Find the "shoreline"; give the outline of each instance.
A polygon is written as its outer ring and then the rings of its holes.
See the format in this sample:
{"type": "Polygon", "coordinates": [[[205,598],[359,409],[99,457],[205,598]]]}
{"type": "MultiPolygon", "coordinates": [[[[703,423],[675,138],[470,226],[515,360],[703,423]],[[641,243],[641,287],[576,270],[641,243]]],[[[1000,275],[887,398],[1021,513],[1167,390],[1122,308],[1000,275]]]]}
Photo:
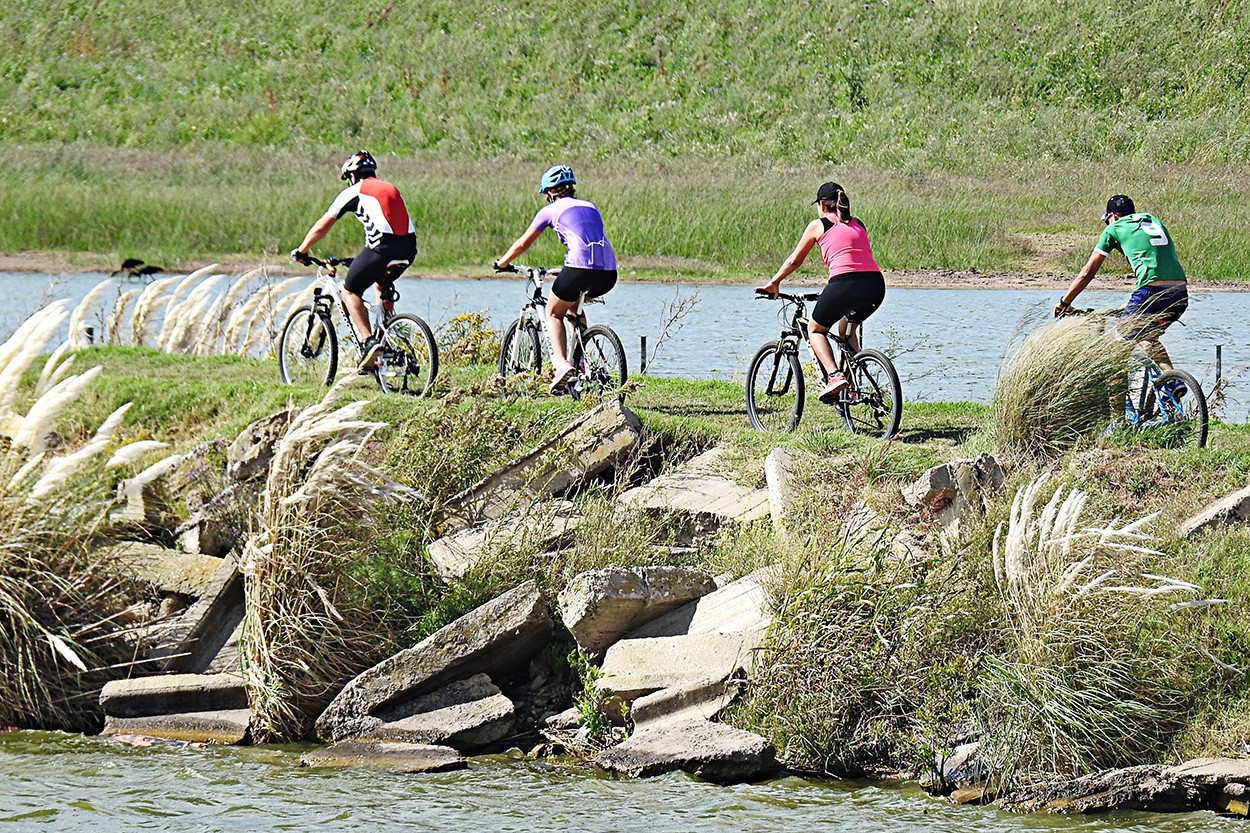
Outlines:
{"type": "MultiPolygon", "coordinates": [[[[1074,276],[1065,273],[1000,270],[982,272],[974,268],[961,270],[938,268],[884,270],[887,287],[917,289],[1054,290],[1064,291],[1074,276]]],[[[20,272],[49,274],[80,273],[110,274],[117,266],[101,255],[58,252],[0,253],[0,272],[20,272]]],[[[678,275],[630,274],[623,270],[620,282],[654,284],[735,285],[748,286],[765,279],[761,274],[735,278],[722,275],[678,275]]],[[[215,261],[221,272],[239,274],[260,267],[266,268],[273,273],[295,275],[304,271],[280,258],[271,263],[262,260],[247,260],[235,255],[215,261]]],[[[469,279],[486,280],[509,280],[508,276],[482,271],[452,268],[436,273],[411,271],[404,277],[433,280],[469,279]]],[[[1188,282],[1192,290],[1207,292],[1250,292],[1250,280],[1243,282],[1219,281],[1195,278],[1188,282]]],[[[1109,272],[1098,276],[1092,288],[1131,291],[1133,283],[1132,275],[1109,272]]],[[[825,283],[822,279],[809,275],[787,282],[790,287],[818,287],[825,283]]],[[[209,262],[194,266],[178,266],[162,270],[161,274],[186,275],[209,262]]]]}

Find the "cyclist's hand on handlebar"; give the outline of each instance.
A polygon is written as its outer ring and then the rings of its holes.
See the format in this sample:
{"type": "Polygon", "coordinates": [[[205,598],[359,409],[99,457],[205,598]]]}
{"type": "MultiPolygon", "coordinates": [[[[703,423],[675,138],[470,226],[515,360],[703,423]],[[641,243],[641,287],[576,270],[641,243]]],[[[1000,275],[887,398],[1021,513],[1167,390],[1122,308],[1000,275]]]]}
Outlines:
{"type": "Polygon", "coordinates": [[[766,285],[754,288],[757,296],[763,298],[776,299],[778,295],[779,289],[777,286],[770,283],[766,285]]]}
{"type": "Polygon", "coordinates": [[[1069,303],[1061,299],[1054,307],[1054,317],[1059,318],[1074,314],[1076,312],[1069,303]]]}
{"type": "Polygon", "coordinates": [[[515,266],[511,265],[501,266],[498,261],[495,261],[491,264],[494,271],[502,273],[507,272],[516,272],[517,270],[515,266]]]}
{"type": "Polygon", "coordinates": [[[291,260],[304,265],[309,265],[311,261],[310,260],[308,254],[298,249],[293,249],[290,253],[291,260]]]}

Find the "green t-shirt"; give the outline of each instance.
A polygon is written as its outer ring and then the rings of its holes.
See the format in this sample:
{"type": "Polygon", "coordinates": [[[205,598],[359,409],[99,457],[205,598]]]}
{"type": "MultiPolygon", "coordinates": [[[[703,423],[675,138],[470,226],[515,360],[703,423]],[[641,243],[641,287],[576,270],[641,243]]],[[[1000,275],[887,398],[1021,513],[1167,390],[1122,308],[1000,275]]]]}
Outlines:
{"type": "Polygon", "coordinates": [[[1160,221],[1148,214],[1139,212],[1121,218],[1108,226],[1101,235],[1095,250],[1106,257],[1117,250],[1124,254],[1136,276],[1136,289],[1156,281],[1186,281],[1186,275],[1178,260],[1173,243],[1166,229],[1160,221]]]}

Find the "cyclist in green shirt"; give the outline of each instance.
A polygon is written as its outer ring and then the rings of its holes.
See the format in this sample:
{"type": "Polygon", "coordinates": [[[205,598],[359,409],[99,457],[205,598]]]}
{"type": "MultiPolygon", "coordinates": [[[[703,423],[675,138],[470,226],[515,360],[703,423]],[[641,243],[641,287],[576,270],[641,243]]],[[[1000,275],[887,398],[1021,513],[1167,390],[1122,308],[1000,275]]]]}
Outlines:
{"type": "Polygon", "coordinates": [[[1177,257],[1172,239],[1163,223],[1148,213],[1136,211],[1133,201],[1126,195],[1114,195],[1108,201],[1103,219],[1106,226],[1087,262],[1053,310],[1056,317],[1069,314],[1072,303],[1093,279],[1106,258],[1114,251],[1122,251],[1137,278],[1135,288],[1121,315],[1121,332],[1126,339],[1138,341],[1163,370],[1172,369],[1170,358],[1160,340],[1162,332],[1181,317],[1188,305],[1187,279],[1177,257]]]}

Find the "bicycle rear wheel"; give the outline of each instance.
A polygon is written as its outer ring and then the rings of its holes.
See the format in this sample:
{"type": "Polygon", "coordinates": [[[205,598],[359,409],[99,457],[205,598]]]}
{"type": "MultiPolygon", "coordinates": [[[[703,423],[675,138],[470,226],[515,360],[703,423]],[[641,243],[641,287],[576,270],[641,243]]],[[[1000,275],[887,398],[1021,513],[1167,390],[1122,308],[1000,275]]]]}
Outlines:
{"type": "Polygon", "coordinates": [[[533,326],[521,326],[521,320],[516,320],[509,325],[502,339],[499,360],[499,372],[502,376],[507,377],[532,370],[536,371],[541,370],[541,347],[538,330],[533,326]]]}
{"type": "Polygon", "coordinates": [[[897,432],[901,420],[902,398],[901,384],[894,366],[886,355],[874,349],[864,349],[852,356],[848,378],[851,384],[838,394],[835,404],[841,414],[845,427],[853,433],[889,439],[897,432]]]}
{"type": "Polygon", "coordinates": [[[433,334],[428,325],[419,317],[409,314],[398,314],[387,320],[383,326],[381,337],[383,347],[376,372],[379,386],[383,392],[391,392],[420,396],[428,392],[437,376],[438,368],[438,353],[433,334]]]}
{"type": "Polygon", "coordinates": [[[795,352],[780,349],[779,342],[773,340],[759,349],[748,366],[745,391],[748,418],[754,429],[763,431],[790,432],[796,429],[803,413],[805,384],[800,363],[795,352]]]}
{"type": "Polygon", "coordinates": [[[338,353],[337,333],[329,316],[314,306],[310,305],[297,310],[290,315],[284,325],[279,339],[278,352],[279,369],[282,382],[289,385],[330,385],[337,371],[338,353]]]}
{"type": "Polygon", "coordinates": [[[1167,429],[1170,425],[1181,435],[1178,439],[1184,444],[1191,444],[1200,448],[1205,446],[1209,428],[1209,417],[1207,403],[1199,382],[1192,375],[1185,371],[1173,369],[1161,373],[1155,383],[1153,399],[1163,419],[1160,428],[1167,429]],[[1185,392],[1179,397],[1176,392],[1179,386],[1184,386],[1185,392]]]}
{"type": "Polygon", "coordinates": [[[603,325],[594,325],[581,332],[580,346],[575,348],[572,363],[578,372],[567,390],[576,399],[587,393],[603,395],[619,389],[627,380],[626,356],[620,340],[614,331],[603,325]]]}

